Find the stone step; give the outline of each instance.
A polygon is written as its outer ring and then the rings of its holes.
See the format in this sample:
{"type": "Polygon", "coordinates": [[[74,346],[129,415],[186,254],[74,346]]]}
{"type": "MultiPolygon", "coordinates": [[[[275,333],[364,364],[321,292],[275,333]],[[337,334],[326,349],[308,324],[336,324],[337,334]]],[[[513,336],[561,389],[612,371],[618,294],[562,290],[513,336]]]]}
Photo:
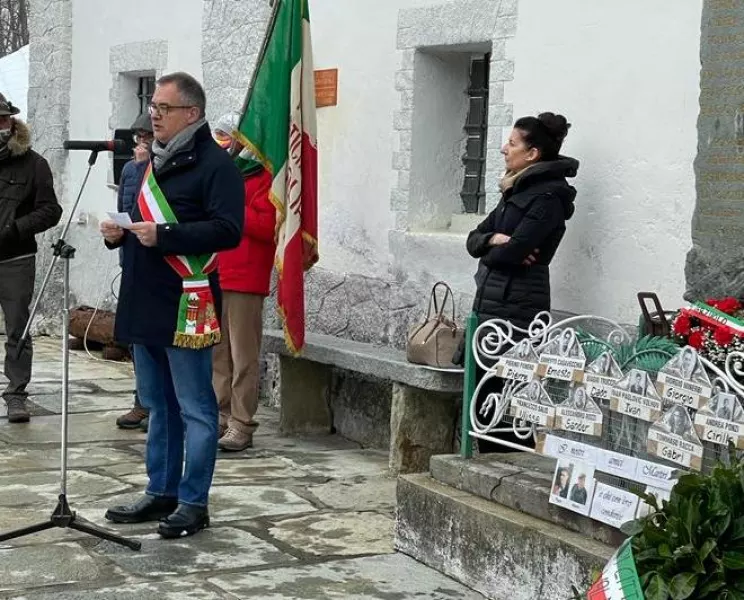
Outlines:
{"type": "MultiPolygon", "coordinates": [[[[548,502],[556,464],[555,459],[524,452],[483,454],[474,459],[464,459],[458,455],[437,455],[430,460],[430,469],[432,478],[444,484],[549,522],[556,524],[605,544],[618,547],[626,538],[619,530],[548,502]]],[[[613,484],[612,477],[604,478],[606,483],[613,484]]],[[[603,474],[595,473],[595,477],[602,478],[603,474]]]]}
{"type": "Polygon", "coordinates": [[[396,526],[396,549],[474,589],[492,600],[566,600],[572,597],[571,584],[580,587],[587,585],[593,570],[603,568],[615,548],[556,525],[436,481],[427,474],[401,476],[398,481],[398,514],[396,526]]]}

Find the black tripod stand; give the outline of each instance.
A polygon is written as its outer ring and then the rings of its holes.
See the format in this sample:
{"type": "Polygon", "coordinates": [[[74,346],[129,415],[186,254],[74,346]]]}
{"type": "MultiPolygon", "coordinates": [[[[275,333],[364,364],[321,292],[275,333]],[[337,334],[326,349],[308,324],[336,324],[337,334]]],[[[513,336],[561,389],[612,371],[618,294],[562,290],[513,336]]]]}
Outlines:
{"type": "Polygon", "coordinates": [[[57,504],[49,520],[0,535],[0,542],[32,534],[56,527],[72,529],[137,550],[141,550],[141,542],[134,540],[130,540],[106,531],[84,520],[79,519],[74,511],[70,508],[67,497],[68,420],[69,382],[69,320],[70,260],[74,257],[76,249],[67,243],[65,239],[92,168],[97,159],[98,151],[92,151],[88,161],[88,169],[75,202],[70,212],[69,217],[59,239],[53,245],[53,258],[31,311],[29,318],[17,347],[17,357],[21,354],[28,337],[31,325],[58,259],[63,259],[62,362],[62,421],[61,444],[61,474],[60,493],[57,504]]]}

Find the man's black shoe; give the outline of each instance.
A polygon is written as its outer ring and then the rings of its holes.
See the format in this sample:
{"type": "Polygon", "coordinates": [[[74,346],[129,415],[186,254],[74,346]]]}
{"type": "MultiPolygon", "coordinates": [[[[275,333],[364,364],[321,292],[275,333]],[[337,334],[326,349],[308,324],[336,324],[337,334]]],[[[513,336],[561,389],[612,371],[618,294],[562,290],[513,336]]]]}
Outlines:
{"type": "Polygon", "coordinates": [[[209,526],[209,516],[207,508],[183,504],[179,504],[177,509],[171,514],[160,522],[158,529],[158,533],[164,538],[169,539],[189,536],[194,534],[209,526]]]}
{"type": "Polygon", "coordinates": [[[108,520],[117,523],[124,523],[129,524],[153,521],[158,521],[170,515],[178,506],[178,502],[176,498],[168,498],[145,495],[133,504],[113,507],[106,512],[105,517],[108,520]]]}

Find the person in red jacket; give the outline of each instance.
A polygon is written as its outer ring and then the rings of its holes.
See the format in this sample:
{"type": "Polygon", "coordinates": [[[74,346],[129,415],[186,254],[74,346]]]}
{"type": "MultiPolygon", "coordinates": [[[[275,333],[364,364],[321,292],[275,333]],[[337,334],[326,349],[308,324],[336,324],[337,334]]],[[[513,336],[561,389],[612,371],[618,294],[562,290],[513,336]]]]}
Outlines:
{"type": "Polygon", "coordinates": [[[276,248],[275,238],[276,212],[268,197],[272,181],[270,174],[263,167],[245,175],[245,222],[242,240],[238,248],[219,253],[219,276],[223,297],[222,320],[222,341],[215,348],[213,366],[213,383],[219,403],[221,436],[218,445],[221,450],[231,452],[241,451],[253,446],[253,434],[258,424],[253,420],[258,407],[259,357],[262,336],[262,319],[264,298],[270,294],[270,283],[276,248]]]}

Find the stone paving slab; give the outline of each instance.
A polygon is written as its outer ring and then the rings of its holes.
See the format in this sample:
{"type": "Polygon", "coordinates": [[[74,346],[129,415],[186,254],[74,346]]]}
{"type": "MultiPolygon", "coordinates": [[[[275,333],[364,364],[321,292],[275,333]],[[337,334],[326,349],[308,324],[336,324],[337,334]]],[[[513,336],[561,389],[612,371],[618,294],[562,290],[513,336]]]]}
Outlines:
{"type": "MultiPolygon", "coordinates": [[[[257,419],[261,424],[254,438],[255,447],[240,453],[219,453],[210,502],[211,528],[192,538],[164,541],[155,532],[157,524],[117,525],[104,520],[106,508],[138,499],[146,483],[143,431],[118,430],[113,421],[131,406],[133,385],[131,363],[92,362],[82,351],[71,353],[69,476],[70,504],[80,518],[118,534],[143,541],[140,554],[74,530],[56,528],[3,543],[0,552],[0,598],[32,600],[169,600],[199,598],[210,600],[345,598],[363,600],[479,598],[455,583],[393,551],[394,479],[387,478],[388,460],[385,452],[360,449],[360,445],[337,436],[282,437],[278,431],[278,411],[261,407],[257,419]],[[345,560],[341,557],[366,557],[359,560],[345,560]]],[[[59,340],[40,339],[35,348],[35,375],[29,390],[33,417],[29,425],[12,425],[0,417],[0,533],[48,520],[59,492],[60,415],[61,408],[59,340]]]]}
{"type": "MultiPolygon", "coordinates": [[[[300,497],[291,491],[282,488],[269,486],[214,486],[210,494],[210,519],[215,524],[247,521],[258,518],[280,517],[288,515],[303,515],[317,510],[310,502],[300,497]]],[[[116,525],[104,520],[104,513],[111,506],[130,503],[138,499],[143,492],[143,488],[137,487],[130,492],[79,504],[78,511],[82,517],[98,525],[123,533],[131,532],[132,525],[116,525]]],[[[138,525],[139,529],[146,528],[150,530],[154,528],[153,524],[138,525]]],[[[0,504],[2,499],[2,493],[0,489],[0,504]]]]}
{"type": "MultiPolygon", "coordinates": [[[[73,443],[81,443],[95,441],[132,441],[138,439],[145,440],[145,434],[138,430],[133,431],[118,429],[115,425],[115,419],[122,413],[119,411],[86,414],[70,414],[69,419],[69,425],[68,442],[73,443]]],[[[15,444],[60,444],[61,436],[61,417],[57,415],[34,418],[30,424],[10,424],[5,421],[0,421],[0,440],[15,444]]]]}
{"type": "Polygon", "coordinates": [[[249,573],[218,576],[210,579],[211,582],[240,598],[254,598],[262,600],[406,600],[415,598],[433,600],[483,600],[482,596],[431,570],[403,555],[397,555],[363,558],[249,573]]]}
{"type": "Polygon", "coordinates": [[[388,456],[386,452],[366,449],[358,449],[340,452],[320,452],[306,453],[297,456],[295,460],[300,464],[312,466],[313,470],[325,476],[334,478],[371,477],[382,476],[388,474],[388,456]]]}
{"type": "MultiPolygon", "coordinates": [[[[5,473],[11,470],[15,471],[30,470],[47,470],[57,468],[60,464],[60,450],[59,445],[53,445],[30,447],[19,447],[15,445],[3,444],[0,448],[0,473],[5,473]]],[[[86,444],[81,444],[68,447],[68,468],[90,468],[121,463],[131,466],[139,457],[135,452],[127,448],[117,448],[110,445],[86,444]]],[[[142,469],[144,468],[138,461],[137,466],[142,469]]]]}
{"type": "Polygon", "coordinates": [[[367,513],[353,512],[351,513],[326,513],[283,520],[269,530],[269,534],[288,545],[309,554],[320,556],[354,556],[366,554],[382,554],[394,552],[392,540],[394,528],[394,520],[386,516],[371,512],[367,513]]]}
{"type": "MultiPolygon", "coordinates": [[[[69,377],[70,381],[78,381],[95,380],[101,376],[102,367],[99,364],[87,361],[81,361],[71,360],[69,367],[69,377]]],[[[61,382],[62,366],[60,361],[40,362],[34,361],[33,372],[32,378],[36,382],[61,382]]],[[[131,380],[133,371],[130,364],[122,363],[106,363],[106,367],[105,371],[107,379],[124,379],[131,380]]]]}
{"type": "MultiPolygon", "coordinates": [[[[213,479],[213,485],[246,484],[265,484],[276,480],[323,479],[310,467],[298,465],[287,457],[277,456],[267,457],[245,457],[241,460],[220,460],[213,479]]],[[[106,467],[98,471],[136,485],[145,485],[148,481],[143,463],[129,461],[106,467]]]]}
{"type": "Polygon", "coordinates": [[[108,583],[112,577],[121,577],[121,572],[106,561],[94,558],[77,543],[60,543],[56,544],[31,546],[0,551],[0,591],[17,589],[26,586],[35,586],[74,582],[88,582],[99,581],[104,584],[108,583]]]}
{"type": "MultiPolygon", "coordinates": [[[[141,583],[128,583],[113,587],[107,587],[88,589],[56,589],[52,591],[39,591],[8,596],[8,600],[229,600],[235,600],[235,596],[222,592],[211,585],[198,581],[186,581],[179,578],[141,583]]],[[[106,581],[107,586],[111,583],[106,581]]]]}
{"type": "Polygon", "coordinates": [[[396,479],[388,477],[374,477],[363,481],[333,480],[323,484],[308,486],[308,491],[323,504],[331,508],[343,510],[371,510],[392,511],[395,507],[396,479]]]}
{"type": "MultiPolygon", "coordinates": [[[[102,392],[92,392],[88,393],[70,393],[68,403],[68,413],[80,413],[110,411],[115,410],[123,413],[132,407],[133,401],[131,394],[114,394],[102,392]]],[[[53,394],[42,394],[32,395],[30,399],[36,405],[53,414],[61,414],[62,408],[62,396],[61,391],[53,394]]]]}
{"type": "MultiPolygon", "coordinates": [[[[5,507],[35,505],[47,505],[52,509],[60,491],[60,473],[56,471],[38,471],[0,476],[0,507],[5,507]]],[[[71,503],[88,503],[98,496],[114,494],[127,490],[131,486],[111,478],[98,475],[79,470],[70,470],[67,474],[67,488],[71,503]]]]}
{"type": "Polygon", "coordinates": [[[165,541],[161,540],[157,534],[149,534],[139,538],[142,542],[142,550],[138,552],[107,542],[102,542],[92,548],[91,553],[107,558],[127,572],[142,576],[155,577],[167,575],[180,575],[221,570],[243,569],[271,564],[291,564],[297,560],[293,557],[281,552],[274,546],[245,531],[230,527],[219,527],[206,529],[196,537],[165,541]]]}

